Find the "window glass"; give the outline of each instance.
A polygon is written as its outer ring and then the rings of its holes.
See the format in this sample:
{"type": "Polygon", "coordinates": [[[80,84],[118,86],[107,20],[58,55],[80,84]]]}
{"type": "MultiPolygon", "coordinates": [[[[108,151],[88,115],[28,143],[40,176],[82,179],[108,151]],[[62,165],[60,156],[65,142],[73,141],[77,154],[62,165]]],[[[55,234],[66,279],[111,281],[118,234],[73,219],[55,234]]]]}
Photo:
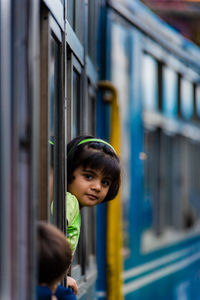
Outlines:
{"type": "Polygon", "coordinates": [[[89,2],[88,0],[88,54],[92,61],[95,61],[96,57],[96,49],[94,41],[95,39],[96,33],[96,29],[97,15],[96,10],[97,2],[95,1],[90,0],[89,2]]]}
{"type": "Polygon", "coordinates": [[[200,86],[197,86],[196,89],[196,100],[195,98],[196,111],[197,117],[200,118],[200,86]]]}
{"type": "Polygon", "coordinates": [[[158,110],[158,68],[157,61],[152,57],[149,55],[145,54],[143,55],[142,66],[142,70],[141,74],[142,78],[142,92],[143,106],[145,110],[158,110]]]}
{"type": "Polygon", "coordinates": [[[190,184],[189,198],[191,209],[190,213],[192,214],[194,218],[196,218],[200,219],[200,162],[199,158],[200,150],[200,146],[199,142],[197,143],[191,142],[190,147],[191,149],[190,154],[189,167],[190,165],[189,174],[189,182],[190,180],[189,186],[190,184]]]}
{"type": "Polygon", "coordinates": [[[163,67],[163,81],[162,86],[162,108],[163,112],[166,116],[171,117],[176,116],[177,112],[177,106],[178,86],[178,77],[175,71],[172,70],[167,67],[163,67]]]}
{"type": "Polygon", "coordinates": [[[75,15],[76,16],[75,21],[75,31],[80,41],[83,42],[83,23],[84,17],[83,19],[84,9],[84,1],[80,0],[76,0],[75,3],[76,3],[75,10],[76,10],[75,15]]]}
{"type": "Polygon", "coordinates": [[[169,136],[165,134],[162,134],[161,139],[161,153],[160,182],[160,200],[162,205],[161,218],[162,222],[161,227],[163,231],[164,227],[171,226],[173,225],[172,215],[173,209],[173,198],[172,191],[173,171],[172,167],[173,157],[173,137],[169,136]]]}
{"type": "Polygon", "coordinates": [[[72,28],[75,32],[80,41],[83,42],[83,21],[84,5],[84,1],[80,0],[68,0],[67,3],[67,19],[72,28]]]}
{"type": "Polygon", "coordinates": [[[192,202],[190,198],[191,190],[192,190],[191,179],[190,177],[193,176],[192,172],[191,172],[193,168],[191,162],[192,164],[191,158],[193,148],[190,140],[186,138],[182,137],[181,140],[181,149],[182,153],[181,158],[182,158],[181,165],[181,171],[182,179],[181,183],[182,183],[180,194],[181,200],[181,208],[182,212],[181,227],[183,229],[188,229],[192,227],[195,223],[196,215],[192,202]]]}
{"type": "Polygon", "coordinates": [[[80,116],[80,111],[81,107],[80,98],[80,75],[74,68],[73,73],[73,109],[72,128],[72,137],[75,137],[79,135],[80,133],[80,121],[81,123],[80,116]]]}
{"type": "Polygon", "coordinates": [[[193,113],[193,87],[192,83],[187,80],[183,78],[181,80],[181,95],[180,93],[181,99],[180,106],[181,116],[186,119],[190,119],[192,117],[193,113]]]}
{"type": "Polygon", "coordinates": [[[94,92],[88,82],[88,133],[92,135],[95,135],[96,133],[96,101],[94,92]]]}
{"type": "Polygon", "coordinates": [[[75,29],[75,19],[74,15],[75,11],[75,0],[68,0],[67,3],[67,19],[73,29],[74,31],[75,29]]]}
{"type": "MultiPolygon", "coordinates": [[[[50,55],[49,78],[49,215],[52,216],[51,205],[52,200],[54,200],[53,208],[55,212],[57,206],[56,203],[57,194],[56,191],[56,177],[57,179],[56,172],[57,167],[56,156],[56,152],[58,148],[56,141],[58,126],[58,117],[59,83],[58,77],[59,67],[59,44],[51,34],[50,43],[50,55]]],[[[56,213],[53,213],[53,214],[56,219],[56,213]]]]}
{"type": "Polygon", "coordinates": [[[172,136],[166,134],[164,130],[157,129],[153,131],[146,131],[144,139],[144,153],[142,153],[144,162],[144,191],[143,212],[145,216],[143,222],[143,226],[142,245],[144,250],[150,250],[175,241],[180,237],[180,231],[187,230],[191,230],[195,225],[200,217],[200,164],[198,159],[200,148],[199,143],[195,143],[187,138],[177,134],[172,136]]]}
{"type": "Polygon", "coordinates": [[[159,207],[158,203],[158,192],[159,160],[160,153],[159,136],[159,131],[145,131],[144,140],[144,152],[139,154],[144,162],[144,193],[143,212],[145,213],[145,217],[143,221],[143,228],[146,229],[153,227],[157,233],[159,229],[159,215],[158,211],[159,207]]]}

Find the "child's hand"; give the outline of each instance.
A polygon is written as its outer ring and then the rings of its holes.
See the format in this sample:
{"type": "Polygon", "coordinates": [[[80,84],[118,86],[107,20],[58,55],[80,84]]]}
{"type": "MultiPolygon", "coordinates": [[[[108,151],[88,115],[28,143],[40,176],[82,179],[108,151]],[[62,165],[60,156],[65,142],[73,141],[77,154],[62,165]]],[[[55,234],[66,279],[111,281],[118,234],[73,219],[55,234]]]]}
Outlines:
{"type": "Polygon", "coordinates": [[[73,289],[74,294],[77,295],[78,291],[78,287],[76,281],[76,280],[69,276],[67,276],[67,285],[68,287],[73,289]]]}

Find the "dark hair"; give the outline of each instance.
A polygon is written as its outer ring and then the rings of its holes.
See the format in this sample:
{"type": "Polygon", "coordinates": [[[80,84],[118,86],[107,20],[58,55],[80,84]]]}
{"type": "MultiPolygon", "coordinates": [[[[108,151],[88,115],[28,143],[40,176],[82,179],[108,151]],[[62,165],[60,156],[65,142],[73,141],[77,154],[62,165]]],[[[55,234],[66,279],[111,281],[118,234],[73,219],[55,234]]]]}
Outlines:
{"type": "Polygon", "coordinates": [[[37,251],[38,273],[38,282],[39,284],[43,283],[47,284],[51,283],[55,280],[60,278],[69,267],[71,263],[72,259],[72,253],[69,242],[67,240],[64,234],[57,228],[55,226],[42,221],[37,221],[37,251]]]}
{"type": "Polygon", "coordinates": [[[73,174],[76,169],[81,166],[85,169],[85,168],[89,167],[93,169],[102,170],[103,175],[111,177],[112,181],[111,185],[107,194],[103,202],[111,200],[117,195],[119,189],[120,183],[120,169],[119,158],[111,147],[107,144],[102,143],[97,141],[91,141],[85,142],[79,145],[80,142],[86,139],[95,138],[92,136],[79,136],[74,139],[68,143],[67,150],[68,155],[67,156],[67,166],[68,172],[67,183],[69,184],[74,180],[73,174]],[[98,151],[93,151],[93,149],[100,150],[98,151]]]}

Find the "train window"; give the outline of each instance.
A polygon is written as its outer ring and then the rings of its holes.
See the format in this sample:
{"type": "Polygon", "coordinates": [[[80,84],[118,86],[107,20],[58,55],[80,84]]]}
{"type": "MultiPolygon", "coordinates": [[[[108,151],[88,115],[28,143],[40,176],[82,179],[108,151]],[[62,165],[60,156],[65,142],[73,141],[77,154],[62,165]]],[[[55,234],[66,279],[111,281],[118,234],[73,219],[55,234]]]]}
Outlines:
{"type": "Polygon", "coordinates": [[[74,10],[75,6],[75,1],[73,0],[69,0],[67,3],[67,17],[68,21],[73,29],[75,29],[75,19],[74,15],[75,9],[74,10]]]}
{"type": "Polygon", "coordinates": [[[62,99],[62,87],[61,60],[62,54],[61,49],[62,36],[60,28],[50,14],[45,6],[42,6],[41,11],[41,75],[41,83],[40,120],[41,124],[40,137],[40,167],[39,196],[38,215],[39,219],[50,220],[55,223],[58,227],[62,228],[62,215],[61,211],[65,208],[63,206],[64,201],[58,201],[58,199],[64,198],[64,189],[62,170],[61,165],[64,164],[63,159],[61,145],[64,124],[63,120],[62,99]],[[51,206],[52,199],[55,203],[51,206]],[[52,215],[52,208],[53,210],[53,218],[52,215]]]}
{"type": "Polygon", "coordinates": [[[163,73],[162,92],[162,110],[165,116],[166,115],[168,117],[172,117],[177,115],[178,106],[177,108],[178,100],[178,77],[175,71],[167,67],[163,67],[163,73]]]}
{"type": "MultiPolygon", "coordinates": [[[[192,189],[192,185],[191,178],[192,176],[194,180],[193,169],[193,164],[191,160],[192,160],[193,146],[190,140],[185,137],[181,137],[181,140],[179,144],[179,148],[181,145],[181,153],[178,154],[180,158],[180,167],[179,165],[180,173],[179,178],[180,178],[178,182],[180,189],[179,197],[181,200],[180,207],[179,207],[181,211],[181,216],[180,223],[178,228],[181,229],[188,229],[192,227],[195,223],[196,218],[194,208],[192,202],[190,198],[192,189]]],[[[199,177],[199,174],[197,174],[197,177],[199,177]]]]}
{"type": "MultiPolygon", "coordinates": [[[[59,68],[60,60],[60,54],[59,43],[52,33],[50,37],[50,54],[49,87],[49,131],[50,135],[48,136],[50,141],[52,136],[54,141],[53,150],[54,150],[52,154],[52,146],[50,143],[50,151],[49,182],[49,202],[54,201],[53,208],[53,219],[54,217],[53,223],[58,224],[61,217],[59,210],[59,189],[61,188],[59,184],[59,174],[58,170],[59,166],[58,154],[59,148],[59,129],[61,125],[59,123],[59,119],[63,119],[59,115],[60,95],[59,93],[60,89],[59,81],[60,77],[60,72],[59,68]],[[53,186],[52,183],[52,176],[54,177],[53,182],[53,186]]],[[[51,217],[51,204],[49,207],[49,213],[51,217]]]]}
{"type": "Polygon", "coordinates": [[[180,102],[180,112],[182,117],[187,120],[191,119],[193,114],[193,87],[192,82],[189,81],[184,78],[181,78],[180,96],[181,97],[180,102]]]}
{"type": "MultiPolygon", "coordinates": [[[[68,109],[67,114],[68,112],[68,140],[72,139],[78,135],[83,134],[91,134],[95,135],[96,125],[95,127],[96,117],[96,97],[93,82],[88,78],[90,74],[90,69],[85,72],[82,71],[84,67],[74,54],[73,49],[68,46],[67,77],[68,109]],[[86,94],[86,98],[82,96],[86,94]]],[[[82,223],[79,243],[73,259],[73,263],[71,271],[71,274],[81,285],[86,278],[95,277],[96,268],[95,263],[96,248],[95,246],[96,238],[94,221],[96,217],[96,208],[83,208],[81,211],[81,223],[82,223]]],[[[87,282],[86,280],[85,284],[91,284],[92,282],[87,282]]]]}
{"type": "Polygon", "coordinates": [[[94,39],[96,35],[97,27],[96,22],[97,24],[97,2],[95,1],[88,1],[88,54],[92,61],[96,61],[96,45],[95,47],[94,39]]]}
{"type": "Polygon", "coordinates": [[[80,134],[80,75],[74,68],[73,73],[73,123],[72,121],[73,127],[73,137],[74,137],[80,134]]]}
{"type": "Polygon", "coordinates": [[[92,135],[95,135],[96,133],[96,100],[94,90],[88,83],[88,117],[89,115],[88,122],[88,133],[92,135]]]}
{"type": "Polygon", "coordinates": [[[158,64],[156,60],[151,56],[146,54],[143,55],[142,64],[142,70],[141,74],[142,78],[142,87],[143,85],[142,92],[143,106],[145,110],[158,110],[158,79],[158,64]]]}
{"type": "Polygon", "coordinates": [[[195,107],[197,118],[200,119],[200,86],[198,86],[197,85],[196,90],[195,97],[196,95],[195,100],[195,107]]]}
{"type": "Polygon", "coordinates": [[[200,146],[199,142],[191,142],[190,158],[189,163],[190,168],[189,173],[189,184],[190,188],[189,195],[189,199],[191,206],[191,210],[190,214],[193,214],[193,217],[195,217],[200,220],[200,165],[199,158],[200,146]],[[194,214],[195,211],[196,217],[194,214]]]}
{"type": "MultiPolygon", "coordinates": [[[[94,263],[94,256],[96,252],[96,239],[95,241],[96,236],[95,231],[96,233],[96,227],[94,223],[94,221],[96,218],[96,207],[92,207],[94,208],[86,208],[84,214],[85,212],[85,221],[84,225],[86,242],[86,251],[85,255],[86,259],[86,268],[89,269],[94,263]]],[[[95,91],[91,84],[89,80],[88,81],[88,97],[87,101],[88,101],[87,105],[88,109],[87,116],[88,114],[88,121],[87,125],[88,127],[87,131],[89,135],[96,135],[96,102],[95,91]]]]}
{"type": "Polygon", "coordinates": [[[149,250],[171,242],[175,241],[179,235],[180,231],[188,230],[193,228],[200,216],[199,193],[200,195],[200,169],[198,157],[199,149],[199,143],[192,141],[185,137],[178,134],[169,135],[169,133],[158,128],[152,131],[146,129],[144,137],[144,151],[145,155],[144,166],[144,191],[143,212],[145,215],[143,222],[143,230],[142,243],[144,250],[149,250]],[[150,239],[152,244],[148,244],[150,239]]]}
{"type": "Polygon", "coordinates": [[[68,83],[68,100],[69,98],[68,105],[68,135],[69,139],[71,139],[81,134],[83,121],[81,117],[82,109],[83,109],[81,89],[81,77],[82,67],[74,56],[72,52],[71,51],[69,56],[68,54],[69,59],[68,60],[68,74],[69,78],[68,83]]]}
{"type": "Polygon", "coordinates": [[[78,0],[71,0],[67,1],[67,18],[73,30],[74,30],[78,37],[81,42],[83,42],[83,23],[84,15],[83,17],[84,11],[84,1],[78,0]]]}
{"type": "Polygon", "coordinates": [[[159,233],[159,212],[158,214],[159,207],[158,194],[159,167],[159,163],[158,163],[160,155],[160,142],[159,144],[160,135],[159,130],[151,131],[145,129],[144,140],[144,152],[145,156],[144,163],[144,196],[143,209],[145,216],[143,226],[144,229],[148,229],[154,227],[155,231],[159,233]]]}
{"type": "Polygon", "coordinates": [[[172,167],[173,163],[173,137],[162,133],[161,138],[161,156],[160,165],[161,163],[160,170],[160,201],[162,206],[161,211],[161,216],[160,218],[162,223],[160,225],[160,231],[164,230],[165,228],[169,226],[173,226],[173,206],[175,202],[173,198],[172,192],[173,178],[173,171],[172,167]]]}

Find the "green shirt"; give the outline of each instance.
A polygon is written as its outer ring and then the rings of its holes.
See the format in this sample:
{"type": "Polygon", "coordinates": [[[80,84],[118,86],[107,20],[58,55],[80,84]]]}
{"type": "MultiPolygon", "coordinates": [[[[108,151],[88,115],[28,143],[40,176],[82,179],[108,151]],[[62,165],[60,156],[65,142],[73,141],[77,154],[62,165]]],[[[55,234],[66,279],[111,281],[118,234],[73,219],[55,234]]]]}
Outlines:
{"type": "Polygon", "coordinates": [[[78,243],[80,233],[81,219],[79,204],[79,203],[76,197],[72,194],[68,192],[67,193],[66,201],[67,213],[67,236],[69,243],[70,243],[73,254],[74,254],[76,248],[78,243]]]}
{"type": "MultiPolygon", "coordinates": [[[[72,251],[73,255],[75,251],[78,243],[80,233],[81,219],[79,204],[79,203],[76,197],[72,194],[68,192],[67,191],[66,197],[67,217],[67,231],[66,229],[67,234],[67,238],[70,244],[72,251]]],[[[51,208],[51,212],[53,216],[53,203],[52,201],[51,208]]]]}

